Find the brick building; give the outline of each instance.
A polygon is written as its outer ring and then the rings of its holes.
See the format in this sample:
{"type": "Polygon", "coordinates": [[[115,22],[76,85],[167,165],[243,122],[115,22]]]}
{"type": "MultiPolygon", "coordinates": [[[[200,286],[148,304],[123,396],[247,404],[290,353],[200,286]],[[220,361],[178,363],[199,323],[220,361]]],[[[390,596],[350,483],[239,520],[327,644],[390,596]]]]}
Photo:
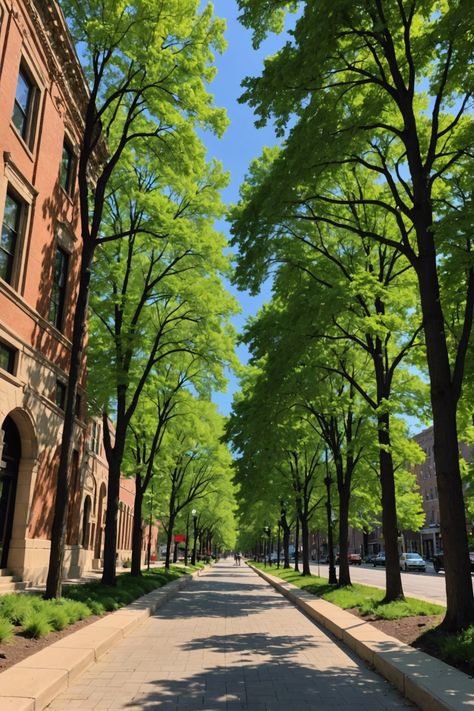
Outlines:
{"type": "MultiPolygon", "coordinates": [[[[82,110],[87,100],[87,86],[58,3],[35,0],[0,0],[0,220],[2,224],[0,251],[0,565],[33,582],[44,581],[48,567],[53,506],[72,333],[72,308],[77,292],[78,260],[81,248],[76,180],[77,147],[81,141],[82,110]]],[[[85,362],[76,405],[75,439],[71,477],[71,503],[68,520],[65,574],[74,576],[100,562],[103,546],[103,526],[107,488],[106,467],[100,449],[99,424],[86,422],[85,362]]],[[[130,504],[130,484],[126,484],[121,512],[120,545],[129,545],[127,522],[134,509],[130,504]]]]}

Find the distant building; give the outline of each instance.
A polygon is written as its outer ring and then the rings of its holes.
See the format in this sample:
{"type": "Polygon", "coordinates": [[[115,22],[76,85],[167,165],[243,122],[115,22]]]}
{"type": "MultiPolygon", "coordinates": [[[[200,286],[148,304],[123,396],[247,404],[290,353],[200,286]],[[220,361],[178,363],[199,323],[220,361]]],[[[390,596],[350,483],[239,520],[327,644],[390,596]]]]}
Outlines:
{"type": "MultiPolygon", "coordinates": [[[[415,467],[417,480],[423,500],[423,507],[425,514],[425,523],[419,534],[422,548],[421,552],[424,557],[430,558],[442,549],[442,539],[440,531],[440,515],[434,455],[434,442],[433,427],[428,427],[413,438],[424,451],[426,456],[424,461],[415,467]]],[[[460,455],[467,461],[472,461],[472,449],[463,443],[460,443],[460,455]]],[[[470,533],[471,533],[471,525],[467,525],[470,533]]]]}

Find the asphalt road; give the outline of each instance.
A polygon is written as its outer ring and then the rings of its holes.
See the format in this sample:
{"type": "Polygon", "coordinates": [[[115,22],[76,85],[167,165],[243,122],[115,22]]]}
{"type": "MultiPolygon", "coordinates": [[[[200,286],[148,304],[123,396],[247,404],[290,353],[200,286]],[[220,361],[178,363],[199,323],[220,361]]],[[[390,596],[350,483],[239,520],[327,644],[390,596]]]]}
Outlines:
{"type": "MultiPolygon", "coordinates": [[[[437,574],[433,570],[430,564],[431,569],[424,573],[410,572],[402,572],[402,581],[405,595],[415,597],[440,604],[446,605],[445,577],[443,571],[437,574]]],[[[370,566],[372,565],[350,565],[351,581],[371,585],[378,587],[385,588],[385,568],[370,566]]],[[[324,577],[328,572],[328,565],[321,563],[319,567],[320,574],[324,577]]],[[[318,564],[311,564],[311,570],[313,574],[318,574],[318,564]]]]}

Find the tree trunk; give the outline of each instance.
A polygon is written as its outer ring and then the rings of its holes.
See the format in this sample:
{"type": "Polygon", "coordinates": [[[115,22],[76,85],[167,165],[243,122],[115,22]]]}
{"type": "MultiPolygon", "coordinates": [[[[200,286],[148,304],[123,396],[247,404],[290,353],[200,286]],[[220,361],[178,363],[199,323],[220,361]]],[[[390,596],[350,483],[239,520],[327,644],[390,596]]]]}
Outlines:
{"type": "Polygon", "coordinates": [[[66,537],[67,518],[69,498],[69,473],[71,469],[77,387],[81,374],[81,368],[83,364],[83,351],[90,277],[90,265],[92,261],[94,245],[83,243],[80,265],[79,286],[74,317],[69,369],[59,463],[58,468],[53,520],[51,534],[51,545],[45,597],[49,599],[61,596],[62,570],[66,537]]]}
{"type": "Polygon", "coordinates": [[[295,563],[294,568],[295,572],[299,572],[299,516],[297,512],[296,516],[295,527],[295,563]]]}
{"type": "Polygon", "coordinates": [[[384,601],[389,602],[404,598],[399,565],[398,536],[398,529],[393,461],[390,449],[390,421],[388,413],[382,413],[377,416],[381,489],[382,497],[382,526],[385,545],[386,565],[386,593],[384,601]]]}
{"type": "Polygon", "coordinates": [[[423,260],[418,270],[418,276],[424,324],[427,358],[430,380],[434,438],[434,451],[440,511],[440,527],[444,554],[447,606],[447,610],[442,626],[446,631],[453,632],[459,631],[474,623],[474,602],[469,559],[464,499],[459,464],[459,448],[456,417],[457,397],[451,376],[443,315],[439,297],[439,289],[433,248],[430,255],[428,248],[434,239],[430,233],[425,236],[423,260]]]}
{"type": "Polygon", "coordinates": [[[303,566],[302,573],[303,576],[311,575],[309,556],[309,525],[308,516],[306,512],[304,512],[302,517],[301,524],[302,548],[302,562],[303,566]]]}
{"type": "Polygon", "coordinates": [[[327,496],[326,505],[328,540],[328,555],[329,571],[328,580],[329,584],[336,585],[338,581],[335,570],[334,549],[333,536],[332,514],[330,493],[331,481],[329,477],[326,477],[327,496]]]}
{"type": "Polygon", "coordinates": [[[141,559],[143,538],[142,519],[143,496],[141,478],[139,474],[137,474],[135,480],[134,516],[133,519],[132,544],[132,551],[131,574],[134,577],[139,577],[141,574],[141,559]]]}
{"type": "Polygon", "coordinates": [[[188,559],[189,543],[188,538],[189,540],[189,514],[188,512],[186,519],[186,528],[185,541],[184,562],[185,566],[189,565],[188,564],[188,559]]]}
{"type": "Polygon", "coordinates": [[[290,568],[289,550],[290,534],[291,530],[286,520],[286,517],[283,517],[281,521],[283,530],[283,540],[284,562],[284,568],[286,569],[290,568]]]}
{"type": "Polygon", "coordinates": [[[122,459],[115,446],[109,459],[108,455],[108,463],[109,467],[108,472],[107,507],[106,513],[105,528],[104,551],[104,568],[101,582],[105,585],[116,586],[116,563],[117,541],[117,518],[120,489],[120,475],[121,477],[120,464],[122,459]]]}
{"type": "Polygon", "coordinates": [[[174,516],[170,516],[169,521],[167,533],[166,549],[165,566],[166,569],[169,569],[171,562],[171,551],[173,534],[174,526],[174,516]]]}
{"type": "Polygon", "coordinates": [[[339,508],[339,578],[338,587],[351,585],[351,581],[348,558],[348,545],[349,527],[348,523],[349,509],[350,488],[345,480],[340,483],[338,474],[339,508]]]}

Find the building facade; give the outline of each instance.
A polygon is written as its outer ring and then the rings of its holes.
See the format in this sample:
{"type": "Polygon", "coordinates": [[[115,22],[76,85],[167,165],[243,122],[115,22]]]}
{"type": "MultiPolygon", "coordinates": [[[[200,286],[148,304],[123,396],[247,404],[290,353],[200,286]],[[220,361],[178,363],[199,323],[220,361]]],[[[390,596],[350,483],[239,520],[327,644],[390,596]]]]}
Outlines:
{"type": "MultiPolygon", "coordinates": [[[[88,88],[58,3],[35,0],[0,0],[0,220],[2,225],[0,259],[0,566],[34,583],[45,581],[49,562],[51,528],[71,344],[73,306],[77,293],[77,281],[81,246],[76,171],[78,148],[81,142],[83,109],[88,99],[88,88]]],[[[76,403],[74,449],[70,475],[70,501],[64,575],[74,577],[93,567],[99,567],[103,550],[108,469],[101,448],[100,424],[86,420],[85,362],[76,403]]],[[[133,484],[124,482],[120,518],[120,558],[129,558],[133,509],[133,484]]]]}
{"type": "MultiPolygon", "coordinates": [[[[75,189],[76,149],[81,137],[81,107],[87,99],[87,88],[62,16],[56,3],[0,1],[0,219],[2,223],[0,250],[0,419],[3,435],[0,506],[1,565],[35,582],[44,579],[48,566],[56,473],[62,428],[72,328],[70,304],[75,301],[80,250],[77,195],[75,189]]],[[[84,388],[80,386],[77,401],[75,442],[71,478],[75,500],[79,495],[86,429],[85,418],[84,388]]],[[[68,553],[67,566],[73,566],[74,562],[68,553]]]]}

